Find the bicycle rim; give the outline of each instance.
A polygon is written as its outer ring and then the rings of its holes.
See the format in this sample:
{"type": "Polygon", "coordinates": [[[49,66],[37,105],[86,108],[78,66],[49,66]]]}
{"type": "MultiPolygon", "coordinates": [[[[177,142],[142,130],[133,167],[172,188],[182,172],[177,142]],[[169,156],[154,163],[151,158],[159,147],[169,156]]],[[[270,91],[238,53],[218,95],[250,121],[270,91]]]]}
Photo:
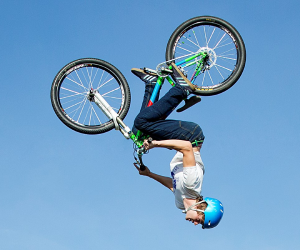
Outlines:
{"type": "Polygon", "coordinates": [[[111,65],[98,59],[81,59],[69,64],[62,70],[64,72],[57,80],[54,84],[56,93],[55,94],[55,101],[57,107],[56,112],[58,116],[66,125],[75,130],[82,133],[91,134],[103,133],[115,127],[111,119],[106,116],[89,95],[90,91],[97,90],[105,99],[113,109],[123,119],[126,115],[129,109],[130,97],[128,85],[124,83],[125,79],[123,76],[119,77],[120,72],[111,65]]]}
{"type": "Polygon", "coordinates": [[[182,70],[187,77],[193,84],[197,85],[196,92],[202,95],[211,95],[220,93],[231,87],[239,78],[243,70],[245,63],[245,51],[244,44],[238,32],[228,23],[223,20],[215,18],[216,19],[201,17],[189,20],[177,28],[170,39],[167,47],[166,60],[175,60],[175,64],[201,52],[205,52],[208,54],[209,58],[203,69],[197,77],[195,77],[195,73],[198,63],[201,59],[201,56],[195,58],[188,63],[183,64],[182,70]]]}

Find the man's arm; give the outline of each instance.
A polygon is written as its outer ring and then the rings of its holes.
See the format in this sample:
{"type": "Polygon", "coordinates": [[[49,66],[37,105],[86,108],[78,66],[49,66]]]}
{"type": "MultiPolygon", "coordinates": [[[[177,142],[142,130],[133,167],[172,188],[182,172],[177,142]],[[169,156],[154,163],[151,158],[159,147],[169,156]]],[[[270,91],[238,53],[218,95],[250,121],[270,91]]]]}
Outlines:
{"type": "Polygon", "coordinates": [[[163,176],[153,173],[146,167],[142,172],[135,162],[134,165],[137,169],[138,170],[140,175],[148,176],[149,177],[155,180],[163,185],[172,191],[173,191],[173,186],[172,179],[168,177],[163,176]]]}
{"type": "Polygon", "coordinates": [[[189,141],[179,140],[165,140],[157,141],[153,140],[150,144],[147,140],[145,140],[143,146],[148,150],[152,148],[159,147],[160,147],[177,150],[183,154],[183,167],[191,167],[196,165],[196,163],[193,150],[192,145],[189,141]]]}

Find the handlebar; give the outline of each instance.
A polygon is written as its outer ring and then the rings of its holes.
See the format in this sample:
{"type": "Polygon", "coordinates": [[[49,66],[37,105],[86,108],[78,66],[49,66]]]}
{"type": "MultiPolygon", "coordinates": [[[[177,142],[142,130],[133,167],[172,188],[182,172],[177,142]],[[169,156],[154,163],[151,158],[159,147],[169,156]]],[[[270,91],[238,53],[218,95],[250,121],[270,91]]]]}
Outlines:
{"type": "Polygon", "coordinates": [[[142,159],[142,155],[138,155],[139,161],[140,165],[139,163],[140,167],[140,170],[143,171],[147,168],[146,167],[143,163],[142,159]]]}
{"type": "MultiPolygon", "coordinates": [[[[147,151],[143,145],[142,147],[137,150],[138,159],[139,159],[140,170],[143,171],[144,171],[146,167],[143,163],[142,159],[143,153],[144,155],[147,151]]],[[[150,143],[154,140],[150,137],[147,139],[148,143],[150,143]]]]}

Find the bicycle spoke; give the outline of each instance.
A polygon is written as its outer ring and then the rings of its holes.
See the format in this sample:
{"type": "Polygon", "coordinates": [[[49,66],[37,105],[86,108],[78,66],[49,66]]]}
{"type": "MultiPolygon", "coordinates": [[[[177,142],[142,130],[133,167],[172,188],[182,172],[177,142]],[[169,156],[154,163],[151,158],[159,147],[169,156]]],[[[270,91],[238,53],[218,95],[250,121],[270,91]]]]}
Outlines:
{"type": "MultiPolygon", "coordinates": [[[[95,74],[93,79],[92,82],[93,84],[94,83],[96,77],[98,73],[99,69],[97,68],[96,74],[95,74]]],[[[92,83],[92,87],[93,85],[92,83]]]]}
{"type": "MultiPolygon", "coordinates": [[[[220,48],[230,45],[232,45],[232,42],[229,42],[229,43],[218,46],[218,48],[220,48]]],[[[236,50],[234,48],[230,50],[236,50]]],[[[227,38],[227,40],[228,40],[228,39],[227,38]]],[[[217,48],[216,47],[216,49],[217,49],[217,48]]],[[[224,52],[223,51],[223,53],[224,53],[224,52]]]]}
{"type": "Polygon", "coordinates": [[[222,78],[224,81],[225,79],[221,73],[218,68],[218,66],[215,67],[218,72],[222,78]]]}
{"type": "Polygon", "coordinates": [[[219,56],[217,57],[222,58],[230,60],[236,61],[236,58],[231,58],[223,56],[219,56]]]}
{"type": "Polygon", "coordinates": [[[233,70],[230,69],[217,64],[215,64],[215,65],[227,70],[231,72],[233,70]]]}
{"type": "Polygon", "coordinates": [[[62,99],[60,100],[72,97],[76,97],[74,96],[79,97],[77,96],[82,94],[80,93],[76,93],[78,94],[70,95],[63,97],[59,98],[62,99]]]}
{"type": "Polygon", "coordinates": [[[200,86],[207,87],[212,87],[217,86],[225,80],[233,71],[238,60],[236,47],[231,37],[227,33],[227,32],[217,26],[209,25],[198,25],[200,26],[195,26],[183,33],[182,37],[178,41],[174,50],[174,57],[175,63],[181,61],[180,58],[187,58],[204,51],[208,56],[208,60],[206,61],[207,65],[200,66],[202,71],[198,76],[195,71],[197,68],[197,64],[202,63],[202,56],[197,57],[188,64],[183,64],[181,67],[192,83],[197,85],[197,81],[200,86]]]}
{"type": "Polygon", "coordinates": [[[184,36],[184,38],[187,38],[185,39],[196,46],[196,47],[201,48],[201,47],[194,42],[188,38],[184,36]]]}
{"type": "Polygon", "coordinates": [[[204,27],[204,32],[206,44],[206,47],[208,47],[207,37],[205,27],[204,25],[203,29],[204,27]]]}
{"type": "Polygon", "coordinates": [[[100,87],[96,89],[98,90],[109,82],[113,80],[114,78],[113,77],[111,78],[100,86],[98,86],[100,87]]]}
{"type": "Polygon", "coordinates": [[[208,74],[212,83],[213,86],[214,84],[213,80],[209,71],[207,71],[208,74]]]}
{"type": "Polygon", "coordinates": [[[76,103],[68,107],[64,108],[64,111],[69,110],[67,109],[73,108],[73,107],[83,103],[85,100],[83,100],[81,101],[76,103]]]}
{"type": "Polygon", "coordinates": [[[193,28],[192,31],[194,35],[195,39],[197,43],[197,45],[201,50],[201,46],[200,46],[195,32],[193,28]]]}
{"type": "Polygon", "coordinates": [[[93,72],[93,67],[91,67],[91,72],[89,73],[88,69],[86,66],[87,72],[87,73],[89,80],[89,88],[93,89],[91,88],[93,88],[92,83],[91,76],[93,72]]]}
{"type": "Polygon", "coordinates": [[[69,99],[65,99],[63,100],[65,101],[61,102],[64,106],[73,105],[74,105],[74,102],[77,102],[79,100],[80,101],[84,100],[82,97],[78,96],[75,98],[69,99]]]}
{"type": "Polygon", "coordinates": [[[120,112],[121,107],[124,100],[121,87],[114,76],[104,69],[93,65],[85,65],[77,69],[75,69],[66,76],[61,84],[59,98],[62,108],[67,115],[77,123],[86,126],[100,126],[110,121],[110,119],[96,106],[92,97],[89,97],[90,93],[96,86],[96,90],[101,90],[101,95],[117,113],[120,112]]]}
{"type": "Polygon", "coordinates": [[[88,89],[84,86],[83,86],[82,81],[81,84],[80,84],[74,80],[73,80],[68,77],[65,78],[75,83],[79,86],[85,88],[83,89],[88,89]]]}
{"type": "Polygon", "coordinates": [[[87,99],[85,99],[83,104],[79,115],[77,121],[78,122],[82,114],[84,106],[85,106],[86,102],[87,99]]]}
{"type": "MultiPolygon", "coordinates": [[[[234,53],[235,49],[233,48],[231,49],[230,49],[219,54],[220,55],[225,55],[223,54],[230,52],[228,51],[233,51],[234,53]]],[[[236,53],[232,54],[228,54],[231,55],[235,55],[236,57],[236,53]]]]}
{"type": "Polygon", "coordinates": [[[121,100],[123,99],[121,98],[109,96],[106,95],[105,97],[108,98],[116,99],[121,100]]]}
{"type": "Polygon", "coordinates": [[[61,88],[61,89],[66,90],[73,93],[80,95],[84,95],[84,93],[80,93],[76,91],[73,91],[73,90],[62,87],[61,88]]]}
{"type": "Polygon", "coordinates": [[[206,72],[205,70],[202,82],[202,85],[200,86],[204,86],[204,82],[206,74],[206,72]]]}
{"type": "Polygon", "coordinates": [[[207,43],[207,47],[208,46],[212,37],[214,33],[216,28],[214,28],[213,32],[212,32],[210,37],[207,43]]]}
{"type": "Polygon", "coordinates": [[[216,49],[224,37],[225,37],[226,33],[224,33],[222,37],[218,42],[213,49],[216,49]]]}
{"type": "Polygon", "coordinates": [[[118,109],[119,108],[112,107],[117,113],[118,109]]]}
{"type": "MultiPolygon", "coordinates": [[[[84,112],[84,118],[82,124],[88,125],[88,123],[86,122],[88,115],[90,111],[90,106],[89,104],[86,112],[84,112]]],[[[83,113],[81,109],[80,115],[80,117],[82,113],[83,113]]],[[[79,117],[78,119],[80,119],[79,117]]],[[[84,109],[84,106],[83,107],[84,109]]]]}
{"type": "Polygon", "coordinates": [[[102,74],[99,80],[96,90],[99,90],[102,79],[104,74],[104,70],[103,69],[102,74]]]}
{"type": "Polygon", "coordinates": [[[99,122],[99,124],[102,124],[100,119],[97,114],[97,113],[94,108],[95,107],[92,107],[94,114],[99,122]]]}
{"type": "Polygon", "coordinates": [[[88,87],[88,89],[91,89],[91,87],[88,80],[87,79],[86,74],[83,69],[81,69],[81,73],[84,79],[84,80],[88,87]]]}
{"type": "Polygon", "coordinates": [[[81,80],[81,79],[78,74],[78,70],[76,70],[74,71],[78,78],[82,86],[83,86],[83,84],[81,80]]]}
{"type": "Polygon", "coordinates": [[[116,88],[102,95],[102,96],[106,96],[106,95],[115,91],[121,88],[119,87],[117,88],[116,88]]]}
{"type": "Polygon", "coordinates": [[[193,54],[193,52],[185,48],[178,46],[178,48],[179,48],[192,54],[193,54]]]}

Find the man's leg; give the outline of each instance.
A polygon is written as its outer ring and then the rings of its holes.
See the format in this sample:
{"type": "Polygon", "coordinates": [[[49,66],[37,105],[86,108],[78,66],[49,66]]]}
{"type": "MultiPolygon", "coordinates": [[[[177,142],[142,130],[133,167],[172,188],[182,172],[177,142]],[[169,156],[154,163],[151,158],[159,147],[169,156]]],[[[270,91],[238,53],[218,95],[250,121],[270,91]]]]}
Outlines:
{"type": "Polygon", "coordinates": [[[151,106],[144,109],[140,112],[136,118],[136,120],[143,119],[143,120],[151,122],[159,120],[164,119],[176,108],[181,101],[187,97],[187,94],[185,90],[178,84],[177,84],[169,90],[161,99],[156,102],[151,106]]]}
{"type": "MultiPolygon", "coordinates": [[[[152,94],[158,77],[154,74],[149,74],[145,72],[145,71],[141,69],[133,68],[131,71],[145,83],[145,88],[143,100],[141,107],[140,112],[144,110],[147,107],[152,94]]],[[[134,134],[136,134],[138,129],[133,124],[132,130],[134,134]]],[[[155,104],[159,98],[159,91],[154,102],[155,104]]]]}
{"type": "MultiPolygon", "coordinates": [[[[187,140],[191,142],[198,141],[204,141],[204,136],[202,130],[199,125],[192,122],[171,120],[164,120],[176,107],[181,101],[187,97],[190,92],[190,87],[184,86],[180,76],[174,71],[175,67],[173,67],[173,77],[176,83],[176,85],[169,90],[161,99],[157,101],[158,97],[157,98],[152,106],[148,107],[147,106],[154,87],[154,85],[152,89],[146,86],[145,87],[145,92],[143,104],[140,112],[136,118],[134,124],[134,126],[146,134],[150,135],[154,139],[159,140],[174,139],[187,140]]],[[[149,76],[143,78],[138,75],[142,80],[146,82],[145,79],[149,79],[149,76]]]]}
{"type": "MultiPolygon", "coordinates": [[[[149,135],[155,140],[166,140],[170,139],[185,140],[189,141],[192,143],[196,142],[201,145],[205,137],[204,136],[201,128],[198,124],[191,122],[187,121],[173,120],[168,119],[166,120],[160,120],[152,122],[148,122],[139,124],[140,121],[135,120],[135,124],[144,134],[149,135]]],[[[194,145],[197,146],[197,144],[194,145]]]]}
{"type": "MultiPolygon", "coordinates": [[[[158,78],[157,75],[149,73],[147,73],[142,69],[133,68],[132,70],[131,68],[132,73],[134,74],[142,80],[145,84],[145,89],[144,96],[140,112],[141,111],[145,108],[146,108],[148,104],[153,91],[156,84],[157,78],[158,78]]],[[[154,102],[156,102],[157,101],[159,97],[159,93],[158,93],[156,98],[154,102]]]]}
{"type": "Polygon", "coordinates": [[[183,99],[186,98],[187,94],[186,92],[180,85],[176,84],[176,85],[168,91],[165,95],[153,105],[144,109],[140,112],[136,118],[134,123],[136,127],[144,133],[148,134],[154,139],[159,140],[174,139],[187,140],[192,142],[196,140],[199,141],[204,139],[204,135],[200,126],[192,122],[173,120],[164,120],[165,117],[170,114],[183,99]]]}

